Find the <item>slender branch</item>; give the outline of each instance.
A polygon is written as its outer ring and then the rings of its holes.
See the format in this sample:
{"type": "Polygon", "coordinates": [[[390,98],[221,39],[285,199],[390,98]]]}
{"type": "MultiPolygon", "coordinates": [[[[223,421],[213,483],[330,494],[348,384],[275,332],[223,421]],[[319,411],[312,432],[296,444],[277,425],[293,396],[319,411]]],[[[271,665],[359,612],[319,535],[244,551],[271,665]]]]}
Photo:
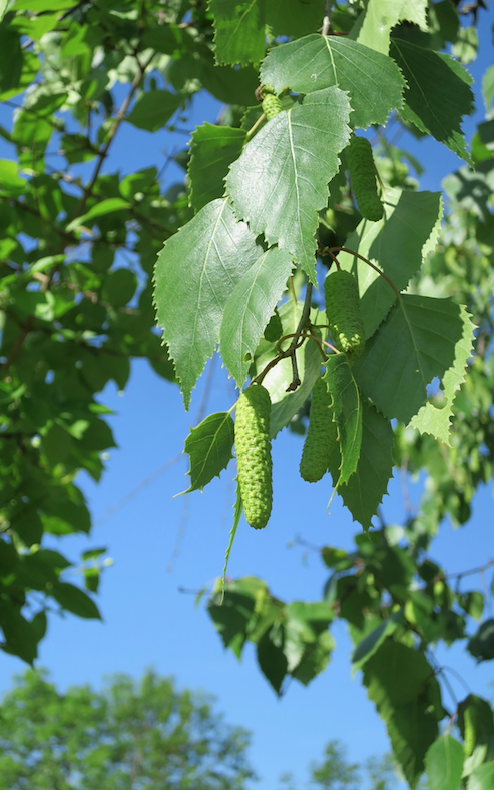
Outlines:
{"type": "Polygon", "coordinates": [[[455,578],[461,578],[464,576],[471,575],[483,572],[494,565],[494,559],[490,559],[488,562],[483,565],[466,571],[455,573],[448,574],[443,577],[445,580],[455,578]]]}
{"type": "Polygon", "coordinates": [[[249,141],[251,138],[255,133],[259,127],[266,118],[266,117],[265,113],[262,113],[262,114],[251,128],[246,134],[246,141],[249,141]]]}
{"type": "Polygon", "coordinates": [[[99,175],[102,166],[112,142],[120,125],[123,120],[134,95],[147,68],[150,64],[155,55],[154,50],[142,66],[136,54],[136,59],[139,67],[138,71],[133,80],[129,91],[116,115],[115,120],[108,134],[108,138],[106,142],[100,150],[98,156],[98,160],[91,180],[86,188],[84,188],[84,193],[77,207],[72,219],[75,219],[83,214],[87,201],[91,195],[99,175]]]}

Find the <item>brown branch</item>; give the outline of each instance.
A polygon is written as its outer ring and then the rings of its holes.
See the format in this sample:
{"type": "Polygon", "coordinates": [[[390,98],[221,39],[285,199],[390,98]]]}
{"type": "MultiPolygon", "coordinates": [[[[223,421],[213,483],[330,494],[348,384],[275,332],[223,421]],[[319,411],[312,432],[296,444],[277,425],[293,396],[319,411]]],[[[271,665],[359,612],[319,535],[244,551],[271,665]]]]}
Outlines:
{"type": "Polygon", "coordinates": [[[136,58],[139,68],[132,82],[130,90],[117,113],[113,124],[109,131],[107,140],[98,153],[98,161],[92,177],[87,187],[84,188],[84,193],[77,207],[72,219],[81,216],[84,212],[87,201],[91,195],[99,175],[102,166],[112,142],[120,125],[123,120],[132,99],[138,87],[145,72],[155,55],[154,50],[145,63],[141,65],[136,54],[136,58]]]}

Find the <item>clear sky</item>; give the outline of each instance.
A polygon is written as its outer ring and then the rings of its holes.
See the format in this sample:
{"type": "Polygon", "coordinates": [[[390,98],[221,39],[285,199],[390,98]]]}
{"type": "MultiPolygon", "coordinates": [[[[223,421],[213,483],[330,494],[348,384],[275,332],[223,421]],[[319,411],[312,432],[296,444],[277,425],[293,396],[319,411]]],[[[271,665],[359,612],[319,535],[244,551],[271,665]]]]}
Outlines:
{"type": "MultiPolygon", "coordinates": [[[[102,482],[97,486],[84,474],[79,479],[97,526],[90,537],[62,538],[59,548],[75,561],[85,548],[104,545],[115,562],[104,574],[98,601],[105,623],[86,621],[68,615],[63,621],[51,616],[48,634],[41,646],[40,659],[60,688],[88,682],[99,687],[103,676],[124,671],[137,678],[151,665],[162,675],[173,675],[180,687],[203,688],[218,697],[218,706],[230,723],[242,725],[253,731],[252,761],[261,778],[258,790],[275,790],[280,772],[292,770],[302,785],[309,760],[319,758],[328,739],[339,738],[349,747],[349,758],[358,761],[389,750],[385,728],[365,694],[358,676],[352,681],[349,658],[352,646],[341,623],[331,629],[338,645],[328,669],[307,688],[294,682],[280,702],[257,668],[254,647],[247,644],[241,663],[224,650],[202,606],[194,607],[194,595],[180,592],[179,588],[196,591],[221,573],[234,502],[233,464],[201,494],[171,498],[187,486],[187,458],[180,455],[190,426],[195,424],[204,395],[208,369],[193,394],[191,410],[185,414],[179,389],[157,377],[145,361],[133,362],[130,384],[122,396],[109,384],[99,399],[116,412],[110,419],[119,448],[111,452],[102,482]],[[112,516],[105,513],[172,458],[178,461],[112,516]]],[[[284,431],[273,444],[275,507],[267,530],[253,531],[242,520],[231,555],[229,574],[235,577],[251,574],[266,579],[275,595],[287,599],[318,600],[328,574],[317,555],[287,545],[297,534],[313,544],[352,547],[352,536],[359,530],[336,497],[329,516],[325,511],[331,491],[328,478],[313,486],[303,482],[297,472],[303,439],[284,431]]],[[[449,573],[479,566],[492,556],[492,483],[477,495],[470,524],[456,531],[446,522],[433,545],[432,554],[449,573]]],[[[163,162],[164,154],[185,144],[187,137],[162,131],[152,135],[123,124],[104,170],[125,173],[163,162]]],[[[428,168],[420,187],[438,190],[442,177],[461,162],[435,141],[417,142],[407,135],[401,140],[428,168]]],[[[462,649],[438,650],[439,662],[456,668],[471,691],[485,696],[493,674],[488,665],[475,666],[462,649]]],[[[231,407],[234,399],[233,386],[216,358],[205,414],[231,407]]],[[[481,58],[471,68],[478,92],[481,76],[492,55],[491,30],[494,14],[492,6],[480,15],[481,58]]],[[[394,479],[383,511],[388,522],[399,524],[403,514],[401,483],[394,479]]],[[[198,96],[186,128],[217,118],[219,103],[198,96]]],[[[0,652],[0,692],[9,689],[12,675],[25,669],[21,661],[0,652]]],[[[455,676],[449,678],[459,700],[469,693],[455,676]]],[[[181,177],[173,165],[168,172],[170,180],[181,177]]],[[[421,489],[412,485],[412,497],[418,502],[421,489]]],[[[465,123],[468,139],[473,132],[474,122],[465,123]]],[[[480,584],[476,576],[465,590],[480,584]]],[[[445,691],[446,706],[454,705],[445,691]]],[[[484,118],[481,105],[475,119],[484,118]]],[[[3,147],[0,156],[10,156],[3,147]]]]}

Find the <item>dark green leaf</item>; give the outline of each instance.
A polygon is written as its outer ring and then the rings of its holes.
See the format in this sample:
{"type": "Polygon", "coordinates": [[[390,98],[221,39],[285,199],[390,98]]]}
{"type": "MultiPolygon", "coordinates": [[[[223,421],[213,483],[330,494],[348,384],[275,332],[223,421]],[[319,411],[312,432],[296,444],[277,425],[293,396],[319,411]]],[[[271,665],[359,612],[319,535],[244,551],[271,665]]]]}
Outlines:
{"type": "Polygon", "coordinates": [[[432,135],[437,140],[445,144],[461,158],[471,164],[471,157],[466,150],[464,138],[461,129],[462,116],[471,114],[473,110],[473,94],[470,86],[472,79],[466,70],[450,56],[423,48],[398,38],[392,38],[391,54],[402,71],[409,88],[405,97],[405,108],[402,114],[405,120],[412,122],[420,131],[432,135]]]}
{"type": "Polygon", "coordinates": [[[352,668],[354,673],[363,667],[368,660],[373,656],[387,637],[391,635],[404,620],[402,608],[385,620],[357,645],[352,657],[352,668]]]}
{"type": "Polygon", "coordinates": [[[478,662],[494,659],[494,619],[490,619],[482,623],[475,635],[468,642],[467,648],[471,655],[475,657],[478,662]]]}
{"type": "Polygon", "coordinates": [[[353,369],[356,380],[363,391],[389,419],[396,418],[407,424],[426,401],[426,388],[436,375],[441,378],[454,362],[456,343],[462,338],[463,326],[461,308],[450,299],[441,299],[405,294],[391,310],[386,320],[367,344],[364,354],[354,362],[353,369]]]}
{"type": "Polygon", "coordinates": [[[227,174],[229,165],[239,156],[245,141],[245,131],[241,129],[214,125],[206,123],[192,133],[190,147],[190,157],[187,169],[190,183],[190,205],[197,211],[210,201],[223,195],[224,191],[224,178],[227,174]]]}
{"type": "Polygon", "coordinates": [[[128,122],[141,129],[152,132],[156,132],[163,127],[182,103],[181,97],[166,90],[152,90],[141,95],[126,119],[128,122]]]}
{"type": "Polygon", "coordinates": [[[184,451],[189,454],[190,460],[190,487],[184,493],[199,489],[200,490],[224,469],[228,464],[229,460],[233,457],[231,451],[234,438],[234,427],[232,418],[228,412],[223,412],[210,415],[191,431],[185,442],[184,451]]]}
{"type": "Polygon", "coordinates": [[[101,619],[98,609],[93,600],[81,589],[71,584],[63,582],[58,582],[52,586],[51,594],[64,609],[82,618],[93,619],[101,619]]]}
{"type": "Polygon", "coordinates": [[[249,63],[258,63],[264,57],[265,51],[266,0],[211,0],[209,8],[213,15],[215,32],[214,41],[214,50],[217,64],[236,64],[245,65],[249,63]]]}
{"type": "Polygon", "coordinates": [[[282,684],[288,670],[288,662],[283,649],[284,633],[284,629],[281,624],[275,623],[261,638],[257,645],[257,657],[261,670],[279,696],[282,684]]]}

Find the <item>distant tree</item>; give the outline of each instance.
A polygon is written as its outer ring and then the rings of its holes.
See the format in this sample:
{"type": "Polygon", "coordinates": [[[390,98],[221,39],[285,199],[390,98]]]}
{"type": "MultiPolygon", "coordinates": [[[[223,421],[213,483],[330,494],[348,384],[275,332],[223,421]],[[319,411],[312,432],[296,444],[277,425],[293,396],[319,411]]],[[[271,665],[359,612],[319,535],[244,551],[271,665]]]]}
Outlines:
{"type": "Polygon", "coordinates": [[[349,764],[346,759],[346,748],[337,739],[329,741],[324,751],[324,759],[320,764],[314,763],[311,766],[311,790],[359,790],[360,787],[359,764],[349,764]]]}
{"type": "Polygon", "coordinates": [[[137,684],[127,675],[114,675],[103,691],[97,692],[87,686],[74,686],[62,694],[47,679],[47,672],[29,670],[17,679],[15,688],[5,695],[0,706],[0,790],[145,790],[244,790],[246,780],[255,776],[247,760],[249,735],[243,728],[226,725],[212,709],[212,699],[208,696],[186,690],[177,691],[172,680],[159,677],[150,670],[137,684]]]}

